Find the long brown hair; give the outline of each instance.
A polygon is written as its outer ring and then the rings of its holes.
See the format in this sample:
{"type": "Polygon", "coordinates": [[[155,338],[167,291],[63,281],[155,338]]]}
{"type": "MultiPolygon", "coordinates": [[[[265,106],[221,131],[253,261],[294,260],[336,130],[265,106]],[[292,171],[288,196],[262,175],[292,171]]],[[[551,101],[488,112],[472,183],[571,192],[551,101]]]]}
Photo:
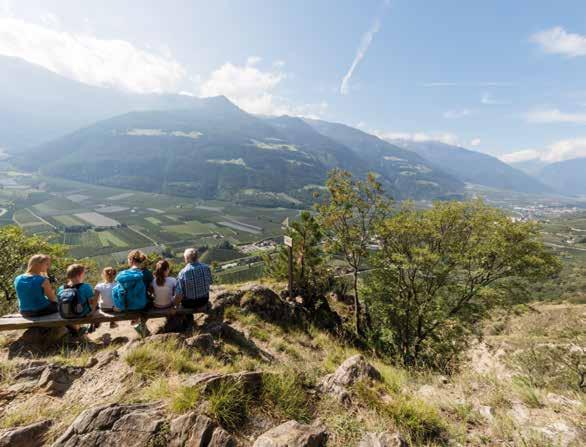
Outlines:
{"type": "Polygon", "coordinates": [[[28,261],[27,269],[27,273],[31,273],[38,266],[50,260],[50,256],[43,254],[38,254],[31,256],[28,261]]]}
{"type": "Polygon", "coordinates": [[[168,261],[163,259],[158,261],[155,268],[154,275],[156,280],[156,284],[159,286],[163,286],[165,283],[166,278],[165,276],[165,272],[170,269],[169,268],[170,266],[168,261]]]}

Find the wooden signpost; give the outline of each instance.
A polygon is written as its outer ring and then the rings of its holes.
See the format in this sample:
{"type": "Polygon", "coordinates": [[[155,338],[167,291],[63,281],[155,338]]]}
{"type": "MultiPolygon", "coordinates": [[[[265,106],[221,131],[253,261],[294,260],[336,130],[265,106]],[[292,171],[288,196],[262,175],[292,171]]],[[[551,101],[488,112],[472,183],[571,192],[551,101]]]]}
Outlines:
{"type": "Polygon", "coordinates": [[[293,300],[293,239],[289,236],[284,236],[284,244],[289,247],[288,252],[288,286],[289,298],[293,300]]]}

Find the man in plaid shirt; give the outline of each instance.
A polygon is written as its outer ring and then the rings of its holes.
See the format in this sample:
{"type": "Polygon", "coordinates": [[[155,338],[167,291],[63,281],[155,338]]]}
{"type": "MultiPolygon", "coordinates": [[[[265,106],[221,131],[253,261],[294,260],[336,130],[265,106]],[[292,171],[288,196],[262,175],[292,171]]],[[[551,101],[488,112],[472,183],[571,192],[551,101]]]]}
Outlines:
{"type": "Polygon", "coordinates": [[[184,253],[184,257],[186,265],[179,273],[177,279],[177,286],[175,295],[177,304],[181,303],[184,308],[194,308],[201,307],[207,304],[209,300],[209,292],[212,281],[212,276],[211,271],[208,265],[198,262],[198,251],[193,248],[187,248],[184,253]]]}

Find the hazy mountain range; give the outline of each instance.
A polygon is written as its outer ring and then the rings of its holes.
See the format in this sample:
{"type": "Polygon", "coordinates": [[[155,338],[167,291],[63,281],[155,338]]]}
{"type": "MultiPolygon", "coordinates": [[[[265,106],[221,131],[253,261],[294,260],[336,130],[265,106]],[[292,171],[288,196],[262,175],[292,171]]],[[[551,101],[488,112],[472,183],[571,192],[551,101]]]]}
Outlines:
{"type": "Polygon", "coordinates": [[[124,93],[112,89],[92,87],[64,78],[45,69],[14,58],[0,57],[0,146],[8,149],[14,163],[20,167],[80,181],[203,198],[216,198],[263,205],[297,206],[309,201],[314,193],[320,191],[329,170],[335,167],[347,169],[360,176],[370,171],[375,172],[387,191],[396,198],[428,199],[462,197],[466,184],[476,184],[499,189],[530,193],[580,193],[583,183],[569,181],[566,173],[576,171],[576,163],[547,166],[534,177],[489,155],[437,142],[386,141],[355,128],[341,124],[286,116],[276,117],[255,116],[243,111],[224,97],[198,98],[181,95],[144,95],[124,93]]]}

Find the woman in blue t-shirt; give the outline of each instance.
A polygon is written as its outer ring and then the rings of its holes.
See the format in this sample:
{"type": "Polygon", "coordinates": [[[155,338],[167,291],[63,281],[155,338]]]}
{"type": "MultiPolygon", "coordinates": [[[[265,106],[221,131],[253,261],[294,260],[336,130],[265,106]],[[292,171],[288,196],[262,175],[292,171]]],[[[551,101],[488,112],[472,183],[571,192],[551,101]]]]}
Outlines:
{"type": "Polygon", "coordinates": [[[48,277],[48,273],[51,263],[51,259],[49,255],[38,254],[33,256],[29,259],[26,273],[20,275],[15,278],[14,285],[17,295],[20,312],[24,317],[32,317],[46,315],[57,312],[56,296],[48,277]]]}

